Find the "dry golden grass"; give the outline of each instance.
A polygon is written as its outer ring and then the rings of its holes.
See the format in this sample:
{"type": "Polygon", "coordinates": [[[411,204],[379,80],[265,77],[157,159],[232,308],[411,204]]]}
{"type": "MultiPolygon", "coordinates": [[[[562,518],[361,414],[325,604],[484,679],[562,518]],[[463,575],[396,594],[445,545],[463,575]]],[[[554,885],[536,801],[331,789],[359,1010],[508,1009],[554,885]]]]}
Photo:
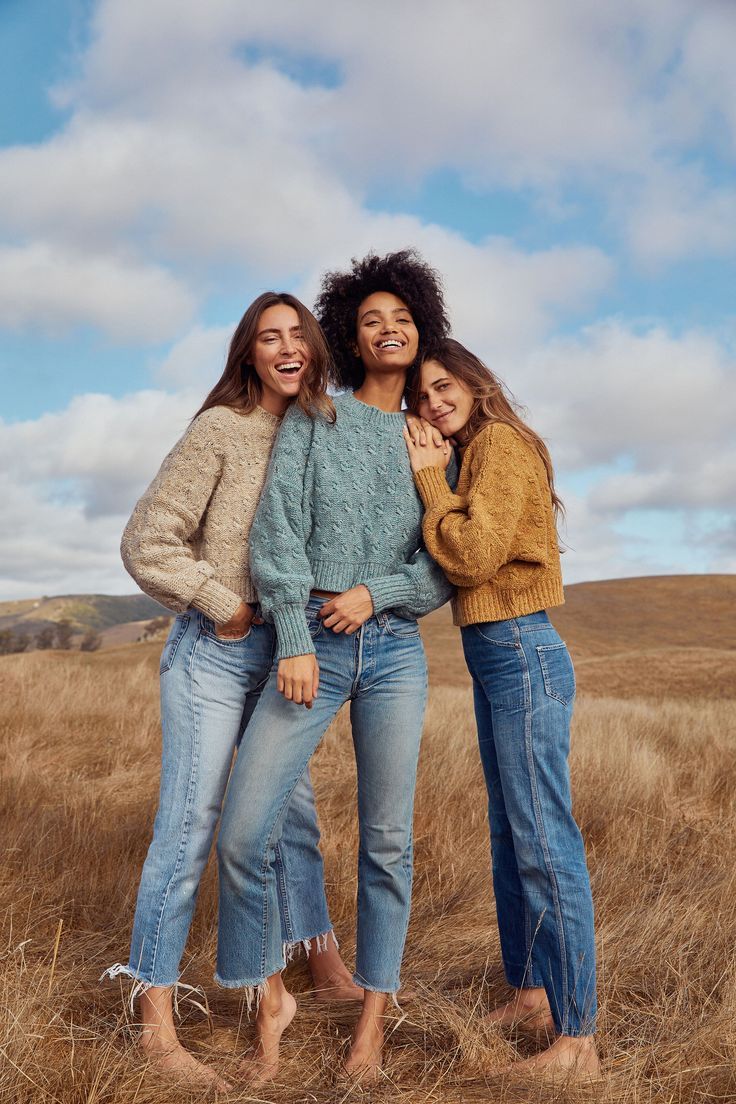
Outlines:
{"type": "MultiPolygon", "coordinates": [[[[572,765],[578,817],[586,837],[596,901],[600,960],[601,1044],[608,1079],[588,1090],[509,1082],[495,1072],[517,1053],[530,1053],[530,1043],[484,1027],[480,1014],[504,993],[489,871],[485,804],[468,687],[435,684],[429,709],[417,801],[415,894],[403,979],[418,994],[391,1035],[385,1081],[370,1097],[407,1103],[614,1101],[623,1104],[736,1101],[736,771],[731,700],[581,698],[576,711],[572,765]]],[[[1,831],[4,850],[0,979],[3,1029],[0,1056],[0,1100],[5,1104],[175,1104],[198,1096],[155,1079],[131,1045],[131,1020],[121,983],[97,984],[104,967],[125,959],[137,883],[154,813],[158,766],[156,645],[138,645],[92,654],[34,653],[0,660],[1,831]]],[[[315,1006],[310,1000],[304,963],[295,963],[287,975],[300,996],[300,1015],[288,1035],[281,1081],[256,1097],[243,1090],[227,1099],[336,1104],[364,1094],[332,1080],[355,1013],[315,1006]]],[[[346,720],[340,717],[317,754],[314,767],[333,917],[347,961],[352,960],[355,881],[354,767],[346,720]]],[[[183,1002],[182,1037],[199,1055],[230,1071],[251,1030],[237,994],[219,991],[211,982],[216,916],[213,869],[204,880],[183,979],[206,990],[212,1017],[183,1002]]],[[[440,633],[432,661],[445,672],[447,657],[440,633]]]]}

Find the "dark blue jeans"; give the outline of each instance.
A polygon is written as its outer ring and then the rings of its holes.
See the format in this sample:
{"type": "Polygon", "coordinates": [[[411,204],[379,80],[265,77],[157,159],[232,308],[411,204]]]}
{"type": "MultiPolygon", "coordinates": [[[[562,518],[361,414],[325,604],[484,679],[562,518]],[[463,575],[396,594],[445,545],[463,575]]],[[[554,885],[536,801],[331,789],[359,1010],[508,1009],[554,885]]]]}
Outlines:
{"type": "Polygon", "coordinates": [[[478,624],[461,629],[465,658],[472,677],[480,752],[488,792],[493,878],[502,954],[507,981],[515,988],[545,987],[558,1033],[572,1036],[588,1035],[595,1031],[596,989],[593,908],[583,842],[572,812],[568,764],[570,723],[575,692],[574,670],[567,648],[551,624],[545,611],[512,619],[478,624]]]}

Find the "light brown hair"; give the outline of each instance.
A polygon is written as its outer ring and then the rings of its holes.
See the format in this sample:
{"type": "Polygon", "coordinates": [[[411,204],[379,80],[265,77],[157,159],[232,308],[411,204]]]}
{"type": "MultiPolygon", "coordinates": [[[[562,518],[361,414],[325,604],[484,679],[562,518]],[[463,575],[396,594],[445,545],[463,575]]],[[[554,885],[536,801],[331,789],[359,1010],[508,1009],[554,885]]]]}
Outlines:
{"type": "Polygon", "coordinates": [[[267,291],[258,296],[246,310],[236,328],[230,343],[226,365],[221,377],[209,393],[194,417],[215,406],[226,406],[243,413],[251,413],[258,404],[262,390],[262,384],[251,362],[252,351],[262,313],[270,307],[282,304],[292,307],[296,312],[310,356],[310,363],[295,400],[302,410],[311,417],[321,414],[331,421],[335,420],[334,406],[327,393],[327,384],[331,366],[331,358],[328,346],[320,325],[305,305],[293,295],[285,292],[267,291]]]}
{"type": "MultiPolygon", "coordinates": [[[[564,505],[555,490],[553,467],[549,451],[542,438],[524,422],[520,414],[522,409],[508,392],[504,384],[481,360],[455,339],[449,338],[442,342],[432,359],[437,360],[447,371],[468,389],[474,400],[470,416],[464,428],[464,443],[468,443],[488,424],[501,422],[510,426],[536,451],[543,463],[546,470],[556,520],[564,516],[564,505]]],[[[420,373],[416,372],[411,379],[407,391],[407,403],[411,412],[418,412],[420,391],[420,373]]]]}

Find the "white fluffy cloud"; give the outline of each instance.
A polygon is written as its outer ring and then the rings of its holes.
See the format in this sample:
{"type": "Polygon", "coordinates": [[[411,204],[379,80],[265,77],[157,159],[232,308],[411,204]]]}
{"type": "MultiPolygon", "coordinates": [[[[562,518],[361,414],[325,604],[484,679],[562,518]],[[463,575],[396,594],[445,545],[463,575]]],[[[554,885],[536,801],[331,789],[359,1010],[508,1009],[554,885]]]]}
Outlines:
{"type": "Polygon", "coordinates": [[[204,325],[202,304],[224,287],[289,286],[310,302],[323,269],[344,266],[350,256],[416,245],[443,274],[456,334],[500,371],[550,442],[570,508],[568,574],[571,579],[686,568],[694,555],[674,548],[658,562],[632,548],[616,520],[633,513],[686,511],[703,566],[733,563],[733,533],[727,526],[697,520],[730,509],[735,489],[733,362],[728,345],[706,335],[608,320],[561,338],[559,328],[590,308],[617,276],[616,263],[591,241],[530,250],[499,234],[477,242],[409,214],[383,213],[365,200],[387,180],[420,181],[427,172],[450,167],[477,188],[513,187],[563,218],[579,197],[594,197],[607,227],[637,264],[664,265],[682,257],[722,255],[736,247],[735,188],[718,170],[736,151],[736,82],[731,56],[736,7],[718,0],[591,4],[585,0],[461,0],[450,7],[439,0],[375,1],[371,9],[321,0],[289,0],[267,7],[228,0],[100,0],[78,79],[55,94],[71,113],[64,130],[35,146],[0,149],[0,327],[33,330],[90,326],[120,342],[173,346],[152,368],[155,389],[119,398],[82,395],[64,411],[0,428],[5,527],[0,537],[5,593],[128,588],[117,558],[118,535],[129,509],[221,370],[231,327],[204,325]],[[574,480],[593,471],[583,492],[574,480]],[[335,80],[318,77],[333,66],[335,80]]]}
{"type": "Polygon", "coordinates": [[[157,266],[131,263],[111,255],[89,255],[36,242],[25,246],[0,248],[0,325],[11,330],[41,327],[55,334],[77,325],[92,325],[113,339],[153,344],[172,338],[190,318],[193,312],[193,297],[186,287],[170,273],[157,266]]]}

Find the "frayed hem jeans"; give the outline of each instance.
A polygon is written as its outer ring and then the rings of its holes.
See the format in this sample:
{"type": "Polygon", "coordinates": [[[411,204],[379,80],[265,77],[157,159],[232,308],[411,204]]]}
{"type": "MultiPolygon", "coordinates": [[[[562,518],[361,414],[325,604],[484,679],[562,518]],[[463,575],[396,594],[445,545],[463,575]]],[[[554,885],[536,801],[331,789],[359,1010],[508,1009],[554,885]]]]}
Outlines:
{"type": "Polygon", "coordinates": [[[493,881],[502,954],[507,981],[515,988],[545,987],[558,1033],[572,1036],[593,1034],[596,1016],[596,975],[593,907],[583,841],[572,813],[568,763],[570,723],[575,693],[575,677],[569,653],[544,611],[512,619],[462,627],[462,638],[466,661],[472,677],[480,753],[488,792],[493,881]]]}
{"type": "Polygon", "coordinates": [[[417,764],[427,692],[426,662],[417,623],[386,612],[372,617],[353,635],[333,633],[317,615],[325,599],[312,595],[305,610],[320,669],[319,691],[311,710],[285,699],[277,688],[277,666],[273,668],[249,727],[235,766],[224,809],[218,843],[220,863],[221,921],[228,931],[237,927],[237,939],[223,943],[217,971],[226,985],[257,986],[284,967],[278,910],[279,881],[276,862],[295,788],[324,733],[341,706],[349,701],[357,770],[359,837],[357,918],[356,983],[376,992],[396,992],[410,910],[412,875],[412,820],[417,764]]]}
{"type": "MultiPolygon", "coordinates": [[[[201,878],[208,858],[227,786],[234,752],[239,746],[273,662],[275,639],[272,625],[254,625],[244,639],[217,638],[214,623],[195,609],[176,617],[161,657],[162,762],[159,805],[151,844],[143,868],[136,907],[128,968],[124,972],[149,986],[176,985],[201,878]]],[[[325,896],[316,812],[309,773],[299,775],[285,813],[283,832],[274,853],[274,918],[280,944],[305,942],[332,929],[325,896]]],[[[218,958],[229,958],[242,937],[246,900],[230,894],[231,880],[221,879],[221,904],[218,931],[218,958]]]]}

